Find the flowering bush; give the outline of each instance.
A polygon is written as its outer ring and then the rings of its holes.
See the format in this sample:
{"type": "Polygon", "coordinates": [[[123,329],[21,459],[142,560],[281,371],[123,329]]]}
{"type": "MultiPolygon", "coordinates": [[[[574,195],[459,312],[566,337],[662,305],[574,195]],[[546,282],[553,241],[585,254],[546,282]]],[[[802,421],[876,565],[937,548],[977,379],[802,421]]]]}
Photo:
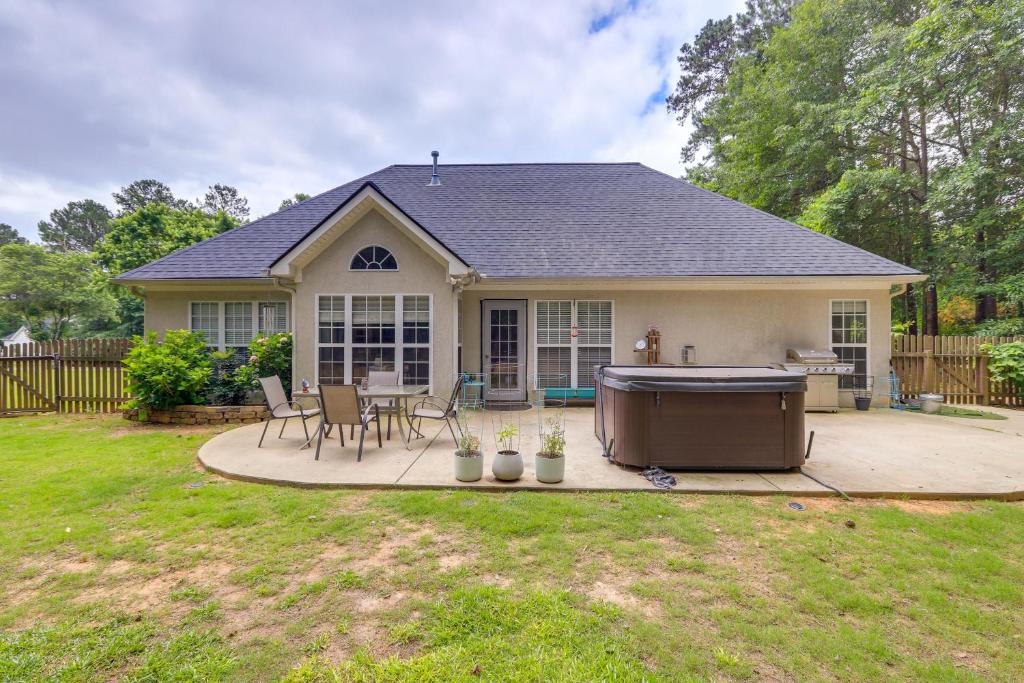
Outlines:
{"type": "Polygon", "coordinates": [[[129,382],[129,390],[134,396],[133,403],[144,408],[162,409],[185,404],[203,403],[203,392],[209,380],[211,371],[211,359],[206,347],[206,340],[202,334],[183,330],[168,330],[162,342],[157,340],[156,333],[151,332],[144,337],[135,337],[133,346],[123,362],[129,382]]]}
{"type": "Polygon", "coordinates": [[[269,335],[259,335],[250,343],[248,363],[238,369],[235,373],[235,378],[239,385],[247,389],[252,388],[258,388],[258,378],[276,375],[280,376],[286,395],[290,396],[291,392],[292,348],[292,334],[286,332],[269,335]]]}

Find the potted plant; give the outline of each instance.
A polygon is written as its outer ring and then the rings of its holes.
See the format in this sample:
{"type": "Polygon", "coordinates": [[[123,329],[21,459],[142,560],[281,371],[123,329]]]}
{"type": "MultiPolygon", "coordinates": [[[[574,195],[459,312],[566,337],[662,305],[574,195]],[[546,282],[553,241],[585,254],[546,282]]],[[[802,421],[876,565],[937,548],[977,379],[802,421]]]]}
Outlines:
{"type": "Polygon", "coordinates": [[[465,408],[458,411],[456,417],[459,428],[459,435],[454,459],[455,467],[455,476],[458,481],[471,482],[481,480],[483,473],[483,457],[481,447],[482,416],[478,410],[465,408]]]}
{"type": "Polygon", "coordinates": [[[565,431],[563,423],[557,414],[540,421],[540,448],[535,457],[535,469],[536,477],[539,482],[555,484],[562,481],[564,477],[565,463],[565,431]]]}
{"type": "Polygon", "coordinates": [[[519,426],[512,421],[504,419],[499,416],[500,425],[494,430],[497,451],[492,466],[492,472],[495,478],[502,481],[514,481],[521,477],[524,467],[522,457],[518,449],[519,443],[519,426]]]}

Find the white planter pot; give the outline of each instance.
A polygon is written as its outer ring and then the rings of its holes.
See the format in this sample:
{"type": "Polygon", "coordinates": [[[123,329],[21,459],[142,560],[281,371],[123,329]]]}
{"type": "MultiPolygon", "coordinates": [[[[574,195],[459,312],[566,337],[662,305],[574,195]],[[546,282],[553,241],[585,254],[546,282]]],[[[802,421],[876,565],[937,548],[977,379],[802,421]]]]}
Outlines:
{"type": "Polygon", "coordinates": [[[492,466],[492,472],[495,478],[502,481],[514,481],[520,478],[524,470],[524,464],[521,454],[517,451],[499,451],[495,456],[492,466]]]}
{"type": "Polygon", "coordinates": [[[555,458],[545,457],[538,454],[535,457],[535,468],[536,478],[539,482],[552,484],[560,482],[564,479],[565,461],[564,455],[555,458]]]}
{"type": "Polygon", "coordinates": [[[457,480],[467,482],[472,482],[480,480],[483,474],[483,460],[482,453],[478,451],[473,451],[468,454],[462,451],[456,451],[454,458],[455,476],[457,480]]]}

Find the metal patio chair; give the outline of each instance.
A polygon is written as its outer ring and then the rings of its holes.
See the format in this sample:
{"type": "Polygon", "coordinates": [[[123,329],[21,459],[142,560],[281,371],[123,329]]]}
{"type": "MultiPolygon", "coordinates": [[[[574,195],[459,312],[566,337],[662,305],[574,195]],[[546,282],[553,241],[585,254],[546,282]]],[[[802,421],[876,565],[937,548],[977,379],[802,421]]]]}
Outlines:
{"type": "Polygon", "coordinates": [[[377,433],[378,447],[382,448],[381,432],[378,407],[372,404],[362,408],[356,385],[318,385],[321,407],[323,414],[317,438],[315,460],[319,459],[321,444],[331,426],[338,425],[338,432],[342,448],[345,444],[343,433],[343,425],[359,425],[361,429],[357,454],[357,462],[361,460],[366,429],[370,422],[377,421],[377,433]]]}
{"type": "Polygon", "coordinates": [[[421,428],[423,419],[434,420],[444,420],[456,442],[458,442],[458,438],[452,425],[452,420],[456,418],[457,403],[465,376],[459,373],[447,405],[441,404],[435,399],[429,397],[415,404],[409,419],[410,428],[414,429],[418,438],[422,437],[421,428]],[[413,421],[419,419],[418,426],[413,427],[413,421]]]}
{"type": "Polygon", "coordinates": [[[266,433],[272,420],[283,420],[279,435],[281,439],[288,420],[296,417],[301,419],[307,443],[310,439],[306,419],[319,415],[320,409],[316,408],[306,409],[293,400],[289,400],[285,394],[281,380],[279,376],[275,375],[270,377],[260,378],[259,382],[265,395],[267,405],[270,415],[266,421],[258,446],[261,447],[266,433]]]}

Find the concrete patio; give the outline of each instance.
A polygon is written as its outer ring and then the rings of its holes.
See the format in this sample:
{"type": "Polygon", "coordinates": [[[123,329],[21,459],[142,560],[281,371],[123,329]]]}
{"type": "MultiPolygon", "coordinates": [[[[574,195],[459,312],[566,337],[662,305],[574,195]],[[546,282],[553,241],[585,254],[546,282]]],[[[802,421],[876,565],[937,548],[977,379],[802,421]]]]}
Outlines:
{"type": "MultiPolygon", "coordinates": [[[[453,475],[453,440],[444,424],[425,426],[425,438],[415,439],[407,451],[396,433],[379,449],[372,429],[368,432],[362,462],[355,462],[356,450],[346,435],[346,447],[342,449],[336,435],[325,442],[318,462],[312,449],[299,450],[304,440],[300,424],[289,424],[282,439],[276,439],[277,424],[273,426],[262,448],[256,448],[262,425],[249,425],[220,434],[201,447],[198,460],[209,470],[234,479],[307,487],[387,487],[627,491],[656,489],[636,471],[608,463],[601,455],[600,443],[593,435],[593,408],[566,409],[567,456],[565,481],[555,485],[541,484],[533,476],[533,458],[538,442],[535,410],[519,413],[526,471],[519,481],[505,484],[490,475],[490,457],[495,451],[490,420],[484,419],[485,478],[475,483],[458,482],[453,475]]],[[[985,408],[1008,417],[1005,421],[934,416],[883,409],[807,415],[807,429],[816,431],[812,454],[803,471],[853,496],[949,499],[991,498],[1024,500],[1024,411],[985,408]]],[[[798,472],[758,473],[732,472],[674,472],[678,483],[673,493],[734,493],[768,495],[832,496],[835,492],[798,472]]]]}

